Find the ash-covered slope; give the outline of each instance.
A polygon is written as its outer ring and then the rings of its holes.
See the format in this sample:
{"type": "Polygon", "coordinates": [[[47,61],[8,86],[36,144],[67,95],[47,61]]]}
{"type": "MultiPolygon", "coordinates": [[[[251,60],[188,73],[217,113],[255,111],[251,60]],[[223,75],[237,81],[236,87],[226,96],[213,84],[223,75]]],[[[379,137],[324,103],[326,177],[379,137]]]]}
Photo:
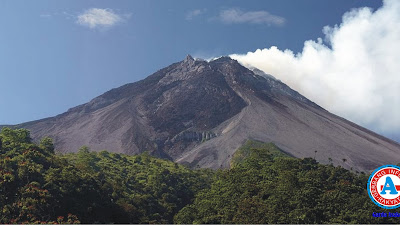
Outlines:
{"type": "Polygon", "coordinates": [[[368,170],[383,164],[400,162],[400,145],[328,112],[271,76],[263,75],[258,71],[251,71],[228,57],[224,57],[208,62],[194,59],[188,55],[185,60],[171,65],[138,82],[125,85],[107,92],[86,104],[73,108],[58,116],[18,125],[31,130],[32,135],[36,140],[46,135],[54,138],[57,149],[64,152],[75,151],[84,144],[95,150],[105,150],[135,154],[148,150],[151,154],[195,166],[215,168],[227,167],[234,152],[248,139],[253,139],[266,142],[273,142],[286,152],[296,157],[314,157],[321,162],[339,164],[359,170],[368,170]]]}

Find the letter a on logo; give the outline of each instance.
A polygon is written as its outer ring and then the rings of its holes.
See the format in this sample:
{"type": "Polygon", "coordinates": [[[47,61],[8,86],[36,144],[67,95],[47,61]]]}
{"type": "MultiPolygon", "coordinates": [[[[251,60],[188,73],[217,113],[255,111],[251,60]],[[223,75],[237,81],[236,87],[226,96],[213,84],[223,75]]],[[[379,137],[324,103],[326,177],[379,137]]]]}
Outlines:
{"type": "Polygon", "coordinates": [[[386,178],[386,181],[382,190],[380,194],[382,195],[387,193],[385,192],[388,190],[390,190],[390,194],[398,194],[398,193],[394,184],[392,180],[388,175],[386,178]]]}

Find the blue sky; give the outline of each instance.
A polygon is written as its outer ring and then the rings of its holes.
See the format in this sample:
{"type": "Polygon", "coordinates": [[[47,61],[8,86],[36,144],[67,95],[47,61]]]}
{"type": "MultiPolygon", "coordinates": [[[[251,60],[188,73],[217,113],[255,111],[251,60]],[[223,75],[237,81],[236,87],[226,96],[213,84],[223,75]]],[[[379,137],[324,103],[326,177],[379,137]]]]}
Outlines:
{"type": "MultiPolygon", "coordinates": [[[[354,0],[322,1],[318,0],[296,1],[277,0],[273,1],[237,1],[233,0],[209,1],[122,1],[78,0],[58,1],[29,1],[5,0],[0,2],[0,124],[15,124],[57,115],[72,107],[86,102],[110,89],[145,78],[157,70],[182,59],[188,54],[198,57],[209,58],[224,55],[241,54],[275,46],[279,49],[290,49],[294,54],[303,51],[305,41],[326,37],[323,31],[323,27],[342,23],[342,15],[354,8],[370,7],[373,12],[382,6],[382,1],[354,0]]],[[[389,136],[396,137],[397,133],[390,131],[389,136]]]]}

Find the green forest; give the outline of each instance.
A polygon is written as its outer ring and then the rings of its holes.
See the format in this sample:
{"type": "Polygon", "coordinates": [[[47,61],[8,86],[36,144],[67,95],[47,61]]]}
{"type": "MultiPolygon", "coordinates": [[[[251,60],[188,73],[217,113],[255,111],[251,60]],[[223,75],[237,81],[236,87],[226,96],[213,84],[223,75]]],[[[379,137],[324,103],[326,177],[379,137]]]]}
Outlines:
{"type": "Polygon", "coordinates": [[[297,159],[284,154],[274,144],[249,141],[234,154],[230,169],[211,170],[207,169],[194,169],[166,160],[153,157],[146,153],[132,156],[104,151],[96,152],[83,145],[76,153],[60,154],[54,149],[53,141],[49,138],[43,138],[38,144],[31,141],[29,130],[4,128],[0,133],[0,223],[171,223],[186,224],[223,223],[227,224],[268,223],[398,223],[400,218],[372,218],[372,212],[390,212],[375,205],[368,197],[366,186],[369,174],[356,173],[337,166],[320,164],[311,158],[297,159]]]}

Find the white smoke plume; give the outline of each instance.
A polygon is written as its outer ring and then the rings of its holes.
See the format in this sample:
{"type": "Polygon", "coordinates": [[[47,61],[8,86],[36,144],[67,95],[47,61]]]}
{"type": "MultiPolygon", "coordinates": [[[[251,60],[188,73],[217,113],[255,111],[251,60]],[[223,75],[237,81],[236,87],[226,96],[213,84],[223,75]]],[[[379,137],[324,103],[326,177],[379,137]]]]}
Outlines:
{"type": "Polygon", "coordinates": [[[319,37],[317,41],[309,40],[305,42],[302,52],[295,54],[289,50],[280,50],[275,46],[250,52],[244,55],[236,54],[230,56],[248,67],[257,67],[266,73],[271,74],[323,107],[332,112],[375,131],[385,134],[400,134],[400,1],[394,0],[386,0],[381,8],[374,12],[368,8],[355,9],[344,14],[341,25],[329,26],[322,28],[325,35],[324,41],[319,37]]]}

